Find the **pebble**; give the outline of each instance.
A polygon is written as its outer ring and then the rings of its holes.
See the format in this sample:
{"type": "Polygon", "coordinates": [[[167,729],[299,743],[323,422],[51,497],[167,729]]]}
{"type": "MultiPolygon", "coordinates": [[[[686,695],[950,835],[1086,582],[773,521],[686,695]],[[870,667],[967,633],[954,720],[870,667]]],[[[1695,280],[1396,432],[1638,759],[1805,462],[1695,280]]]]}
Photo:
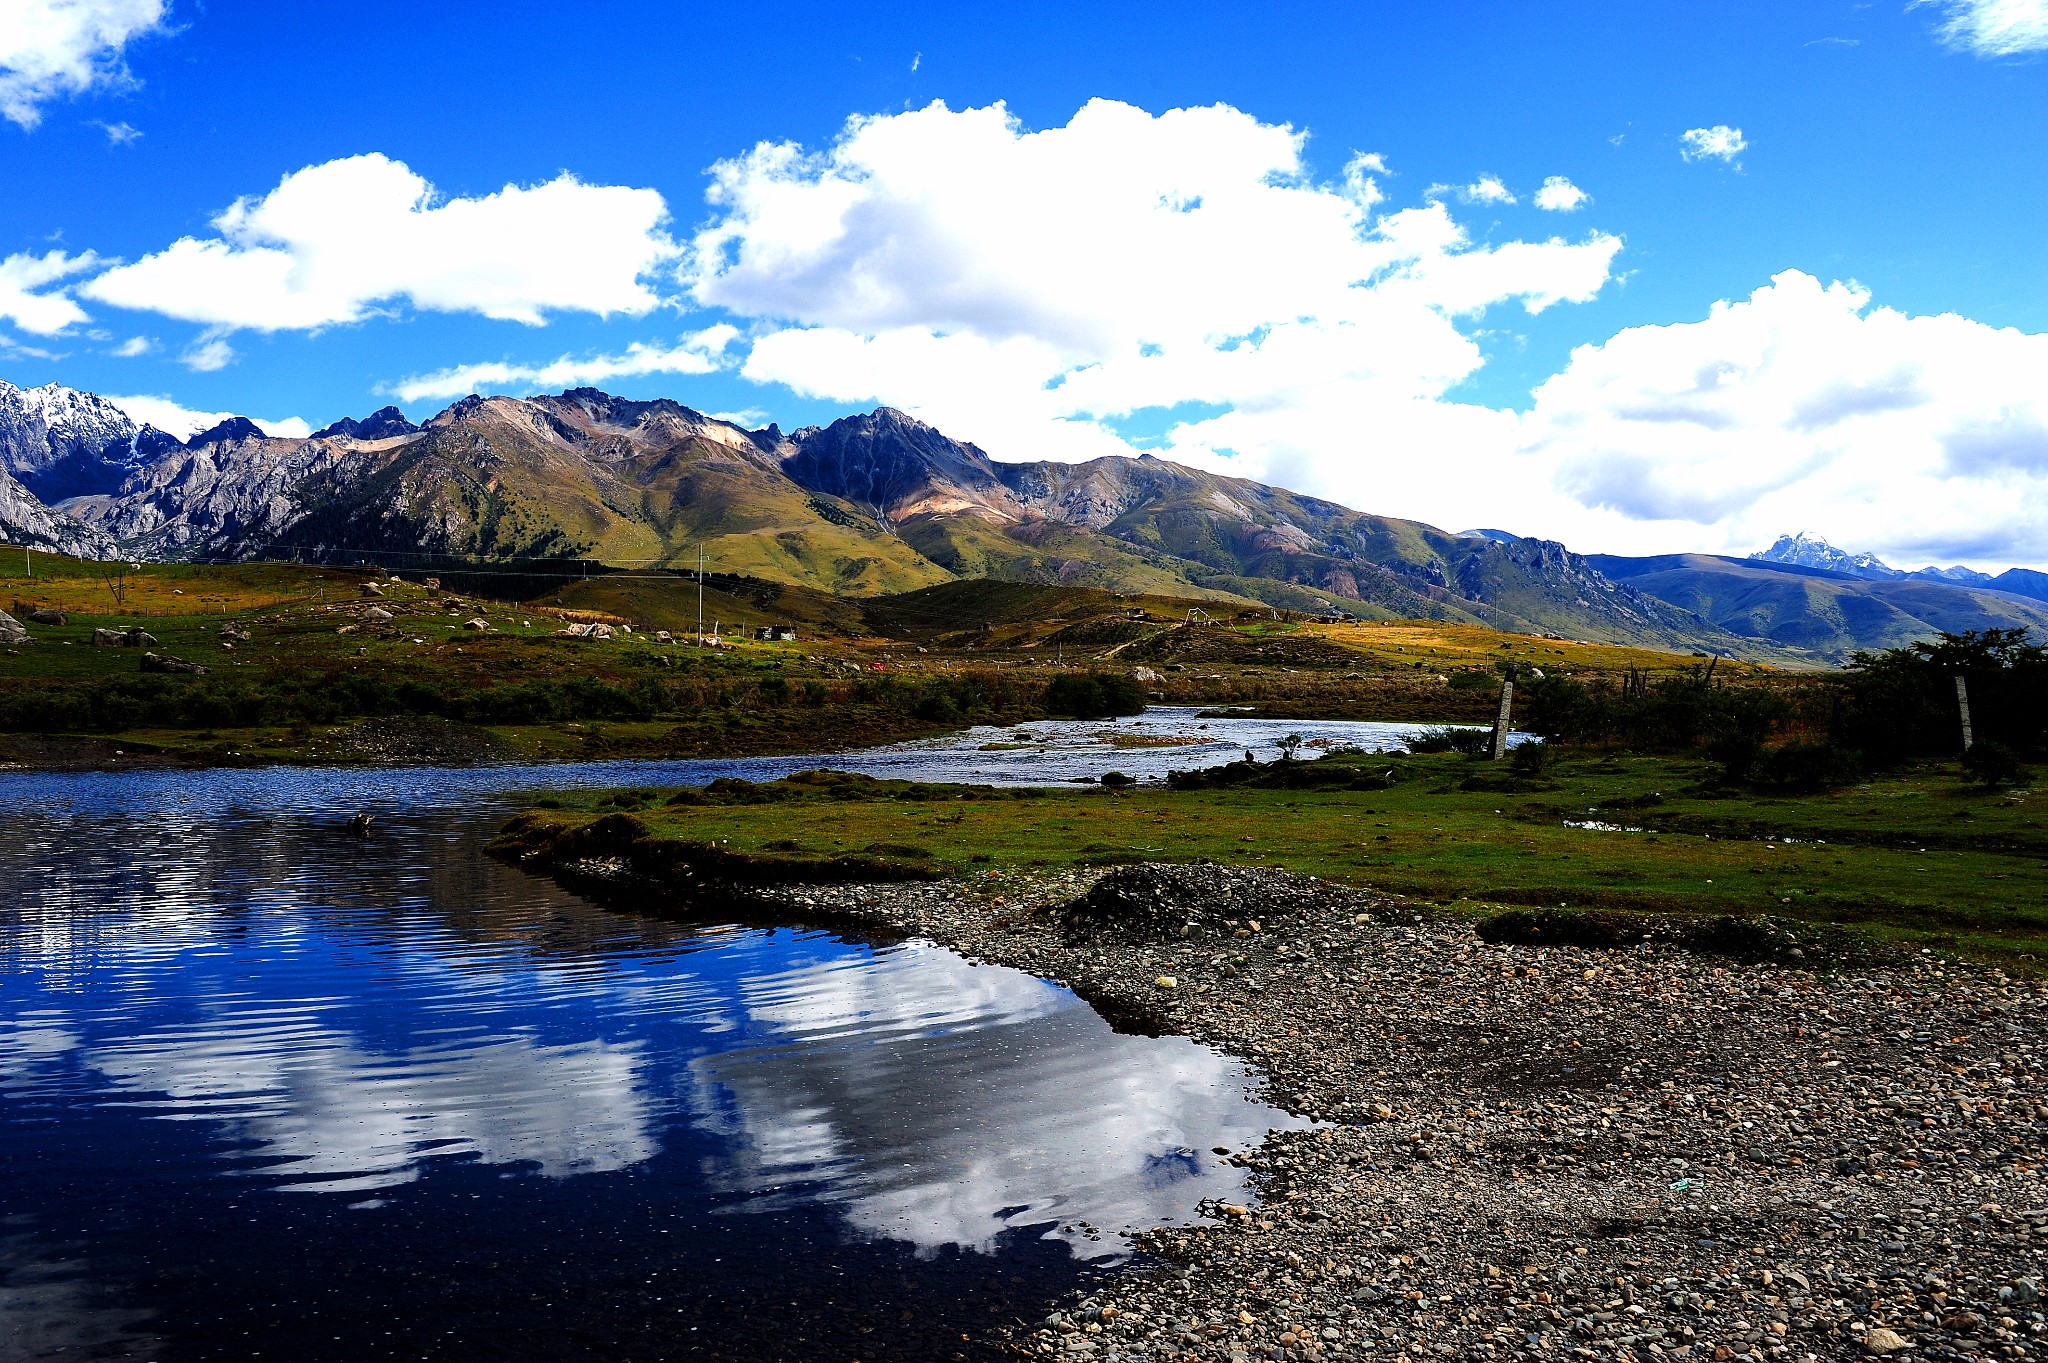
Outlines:
{"type": "Polygon", "coordinates": [[[1125,867],[1109,873],[993,874],[964,883],[812,887],[785,896],[791,915],[919,938],[1066,983],[1125,1029],[1185,1034],[1246,1059],[1264,1076],[1264,1099],[1324,1125],[1270,1135],[1257,1150],[1212,1155],[1250,1169],[1255,1204],[1213,1204],[1201,1224],[1135,1232],[1131,1265],[1049,1319],[987,1342],[1020,1358],[1079,1353],[1125,1360],[1536,1358],[1806,1363],[1908,1351],[1918,1360],[2048,1358],[2041,1285],[2048,1229],[2048,993],[2041,984],[1932,955],[1831,973],[1797,964],[1744,965],[1658,941],[1607,948],[1484,943],[1469,926],[1402,901],[1259,868],[1125,867]]]}

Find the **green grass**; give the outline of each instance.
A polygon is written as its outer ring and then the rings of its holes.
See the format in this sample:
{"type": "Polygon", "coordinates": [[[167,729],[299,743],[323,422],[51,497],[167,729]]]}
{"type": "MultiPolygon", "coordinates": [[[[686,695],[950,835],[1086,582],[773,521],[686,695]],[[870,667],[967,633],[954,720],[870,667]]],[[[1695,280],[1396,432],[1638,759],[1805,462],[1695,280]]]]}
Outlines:
{"type": "Polygon", "coordinates": [[[1922,769],[1830,794],[1795,797],[1728,796],[1704,784],[1705,767],[1683,760],[1632,757],[1567,759],[1542,781],[1519,782],[1489,765],[1449,756],[1332,760],[1324,776],[1395,770],[1400,779],[1385,789],[1055,790],[1029,800],[993,799],[964,788],[925,787],[916,792],[796,791],[772,803],[709,802],[676,807],[600,793],[558,797],[564,818],[634,807],[656,835],[805,858],[836,856],[876,844],[924,849],[933,868],[954,874],[1155,860],[1274,865],[1473,912],[1488,905],[1541,905],[1679,915],[1768,914],[1853,928],[1902,945],[1938,947],[2033,972],[2048,953],[2048,842],[2039,829],[2048,795],[1996,793],[1965,785],[1953,770],[1922,769]],[[1644,829],[1626,833],[1568,827],[1567,818],[1644,829]]]}

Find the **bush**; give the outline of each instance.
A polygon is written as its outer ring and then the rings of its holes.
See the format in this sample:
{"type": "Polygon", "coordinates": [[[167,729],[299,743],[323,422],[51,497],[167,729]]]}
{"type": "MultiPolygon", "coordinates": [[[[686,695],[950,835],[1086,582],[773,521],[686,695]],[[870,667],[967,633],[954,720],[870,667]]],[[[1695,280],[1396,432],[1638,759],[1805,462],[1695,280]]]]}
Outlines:
{"type": "Polygon", "coordinates": [[[1141,686],[1130,677],[1116,674],[1093,674],[1089,675],[1064,675],[1047,684],[1041,702],[1049,713],[1087,719],[1141,714],[1146,708],[1146,697],[1141,686]]]}
{"type": "Polygon", "coordinates": [[[2006,745],[1992,740],[1977,741],[1963,754],[1962,763],[1964,771],[1977,782],[1988,787],[2020,784],[2027,776],[2026,770],[2018,753],[2006,745]]]}
{"type": "Polygon", "coordinates": [[[1459,726],[1447,726],[1424,731],[1408,740],[1407,747],[1412,753],[1437,753],[1454,752],[1476,757],[1488,751],[1492,732],[1487,728],[1459,726]]]}
{"type": "Polygon", "coordinates": [[[1553,753],[1549,744],[1541,741],[1521,743],[1510,750],[1510,768],[1515,776],[1530,778],[1543,776],[1549,770],[1553,753]]]}
{"type": "Polygon", "coordinates": [[[1760,753],[1752,765],[1751,776],[1756,784],[1776,787],[1793,792],[1811,792],[1853,784],[1863,777],[1862,763],[1853,755],[1830,742],[1794,741],[1760,753]]]}

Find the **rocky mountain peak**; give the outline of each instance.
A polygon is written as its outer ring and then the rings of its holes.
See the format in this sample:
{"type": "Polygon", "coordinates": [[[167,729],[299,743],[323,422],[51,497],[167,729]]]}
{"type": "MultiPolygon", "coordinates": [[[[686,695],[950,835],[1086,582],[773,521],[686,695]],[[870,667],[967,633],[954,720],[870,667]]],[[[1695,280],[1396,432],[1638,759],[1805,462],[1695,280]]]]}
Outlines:
{"type": "Polygon", "coordinates": [[[265,432],[250,419],[240,416],[232,416],[193,436],[185,443],[190,448],[248,440],[259,440],[268,438],[265,432]]]}
{"type": "Polygon", "coordinates": [[[394,406],[385,406],[360,420],[344,417],[313,433],[313,438],[332,438],[339,437],[365,441],[378,440],[415,433],[422,428],[409,420],[402,411],[394,406]]]}
{"type": "Polygon", "coordinates": [[[40,500],[51,502],[74,496],[110,492],[117,488],[136,460],[137,426],[127,414],[100,396],[54,384],[24,390],[0,381],[0,470],[13,475],[40,500]]]}
{"type": "Polygon", "coordinates": [[[895,409],[882,407],[873,412],[845,417],[824,428],[807,427],[790,437],[795,452],[783,460],[782,472],[800,485],[843,498],[875,513],[887,524],[923,512],[970,510],[997,516],[1015,515],[1011,498],[991,459],[977,447],[953,440],[932,427],[895,409]]]}

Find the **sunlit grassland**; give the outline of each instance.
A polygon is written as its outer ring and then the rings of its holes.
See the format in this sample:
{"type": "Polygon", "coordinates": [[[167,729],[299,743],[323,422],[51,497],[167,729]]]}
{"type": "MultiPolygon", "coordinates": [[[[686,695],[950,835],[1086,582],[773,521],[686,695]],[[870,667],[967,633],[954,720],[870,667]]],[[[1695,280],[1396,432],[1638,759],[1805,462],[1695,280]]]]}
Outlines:
{"type": "Polygon", "coordinates": [[[2048,840],[2041,827],[2042,796],[1970,787],[1953,770],[1921,769],[1824,795],[1768,797],[1712,789],[1702,763],[1642,757],[1580,757],[1561,761],[1550,778],[1520,782],[1484,763],[1448,756],[1325,759],[1397,773],[1387,789],[1054,790],[1029,800],[983,798],[966,789],[934,797],[801,798],[765,803],[664,804],[654,792],[563,795],[561,818],[631,808],[658,836],[804,860],[879,847],[919,849],[934,869],[959,876],[1151,860],[1276,865],[1461,911],[1493,905],[1537,905],[1681,915],[1767,914],[1854,927],[1903,944],[1945,948],[2026,968],[2048,956],[2048,840]]]}

